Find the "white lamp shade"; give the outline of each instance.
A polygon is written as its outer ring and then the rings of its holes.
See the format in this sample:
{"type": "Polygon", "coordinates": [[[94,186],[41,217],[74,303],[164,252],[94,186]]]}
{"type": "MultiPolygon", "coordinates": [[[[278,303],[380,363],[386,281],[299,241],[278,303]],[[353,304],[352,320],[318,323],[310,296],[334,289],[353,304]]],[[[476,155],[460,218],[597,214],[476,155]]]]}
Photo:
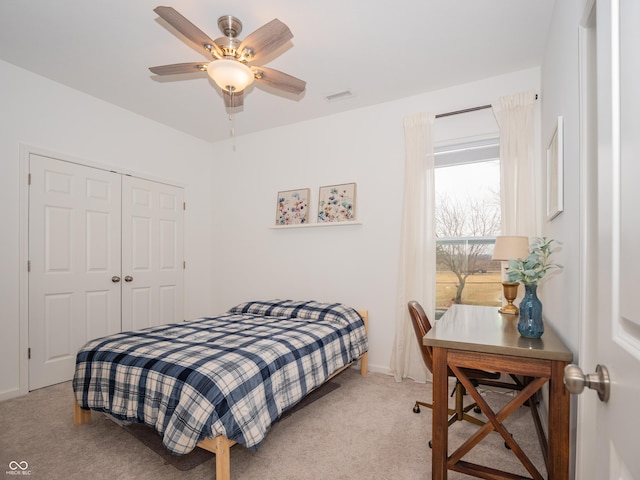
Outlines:
{"type": "Polygon", "coordinates": [[[525,259],[529,254],[529,246],[528,237],[524,236],[497,236],[494,248],[494,252],[492,258],[494,260],[506,261],[512,259],[525,259]]]}
{"type": "Polygon", "coordinates": [[[208,64],[207,69],[208,74],[221,89],[231,92],[239,92],[243,90],[254,81],[254,75],[250,68],[244,64],[234,60],[226,59],[219,59],[208,64]]]}

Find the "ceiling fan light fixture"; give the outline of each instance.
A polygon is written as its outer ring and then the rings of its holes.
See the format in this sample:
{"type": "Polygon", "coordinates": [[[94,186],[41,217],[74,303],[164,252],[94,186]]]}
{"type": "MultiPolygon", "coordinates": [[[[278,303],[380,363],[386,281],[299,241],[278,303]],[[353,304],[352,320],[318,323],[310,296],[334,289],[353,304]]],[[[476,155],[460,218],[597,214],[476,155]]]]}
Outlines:
{"type": "Polygon", "coordinates": [[[236,18],[228,15],[219,18],[218,25],[224,36],[214,40],[174,9],[167,6],[155,7],[154,12],[190,42],[205,47],[203,52],[208,58],[207,63],[193,62],[164,65],[148,68],[152,73],[158,75],[176,75],[207,71],[209,76],[222,91],[226,108],[239,108],[243,106],[244,91],[254,80],[266,86],[299,96],[306,89],[306,82],[278,70],[265,67],[248,66],[247,62],[254,62],[261,59],[267,61],[294,37],[288,26],[276,18],[260,27],[241,40],[238,36],[242,30],[242,23],[236,18]]]}
{"type": "Polygon", "coordinates": [[[254,74],[248,66],[235,60],[227,59],[221,59],[210,62],[207,67],[208,74],[220,88],[229,92],[239,92],[243,90],[253,82],[254,78],[254,74]]]}

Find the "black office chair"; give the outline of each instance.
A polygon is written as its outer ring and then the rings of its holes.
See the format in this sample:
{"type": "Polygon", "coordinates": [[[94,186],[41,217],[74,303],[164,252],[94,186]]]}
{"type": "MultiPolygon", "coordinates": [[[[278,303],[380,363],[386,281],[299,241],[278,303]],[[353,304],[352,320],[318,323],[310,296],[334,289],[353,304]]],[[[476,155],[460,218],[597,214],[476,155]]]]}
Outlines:
{"type": "MultiPolygon", "coordinates": [[[[412,322],[423,360],[429,371],[433,372],[433,359],[431,347],[423,345],[423,338],[432,327],[424,310],[420,304],[416,301],[409,301],[408,306],[412,322]]],[[[479,410],[476,403],[471,403],[465,406],[463,397],[466,393],[466,389],[456,377],[454,373],[448,368],[448,376],[456,379],[455,387],[451,396],[455,395],[455,409],[448,409],[450,417],[447,425],[450,426],[457,421],[465,420],[480,426],[486,423],[481,420],[468,414],[471,409],[475,409],[479,410]]],[[[498,386],[504,386],[496,380],[500,377],[500,372],[491,372],[480,370],[464,368],[463,371],[472,382],[477,382],[477,384],[485,384],[485,382],[498,386]]],[[[433,405],[429,403],[420,401],[416,401],[413,410],[416,413],[420,413],[420,405],[432,409],[433,405]]],[[[432,442],[429,440],[429,447],[432,447],[432,442]]],[[[517,387],[509,385],[509,389],[517,387]]]]}

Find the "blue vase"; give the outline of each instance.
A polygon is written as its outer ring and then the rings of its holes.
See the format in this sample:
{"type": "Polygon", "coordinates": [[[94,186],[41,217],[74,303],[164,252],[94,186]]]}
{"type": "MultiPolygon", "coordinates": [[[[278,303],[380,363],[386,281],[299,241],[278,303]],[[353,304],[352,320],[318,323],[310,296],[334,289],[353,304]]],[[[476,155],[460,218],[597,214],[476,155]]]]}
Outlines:
{"type": "Polygon", "coordinates": [[[540,338],[544,331],[544,327],[542,317],[542,304],[537,295],[537,285],[525,285],[525,295],[519,305],[519,320],[517,326],[518,331],[523,337],[532,338],[540,338]]]}

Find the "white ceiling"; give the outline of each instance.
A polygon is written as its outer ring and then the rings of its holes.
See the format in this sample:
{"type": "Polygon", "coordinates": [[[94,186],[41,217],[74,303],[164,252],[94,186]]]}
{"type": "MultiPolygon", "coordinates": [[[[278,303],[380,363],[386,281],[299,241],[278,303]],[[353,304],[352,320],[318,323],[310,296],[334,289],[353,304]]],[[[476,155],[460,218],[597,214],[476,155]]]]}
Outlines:
{"type": "Polygon", "coordinates": [[[294,98],[253,85],[245,92],[244,109],[232,117],[236,136],[315,118],[540,65],[555,0],[212,0],[111,0],[105,3],[93,0],[0,0],[0,59],[207,141],[218,141],[230,137],[230,123],[219,88],[204,74],[157,77],[147,67],[176,63],[202,61],[205,57],[152,11],[158,5],[172,6],[212,38],[222,36],[216,25],[219,15],[234,15],[244,23],[241,39],[275,17],[288,25],[295,38],[267,63],[257,62],[307,81],[306,93],[294,98]],[[350,89],[354,97],[327,103],[325,96],[350,89]]]}

